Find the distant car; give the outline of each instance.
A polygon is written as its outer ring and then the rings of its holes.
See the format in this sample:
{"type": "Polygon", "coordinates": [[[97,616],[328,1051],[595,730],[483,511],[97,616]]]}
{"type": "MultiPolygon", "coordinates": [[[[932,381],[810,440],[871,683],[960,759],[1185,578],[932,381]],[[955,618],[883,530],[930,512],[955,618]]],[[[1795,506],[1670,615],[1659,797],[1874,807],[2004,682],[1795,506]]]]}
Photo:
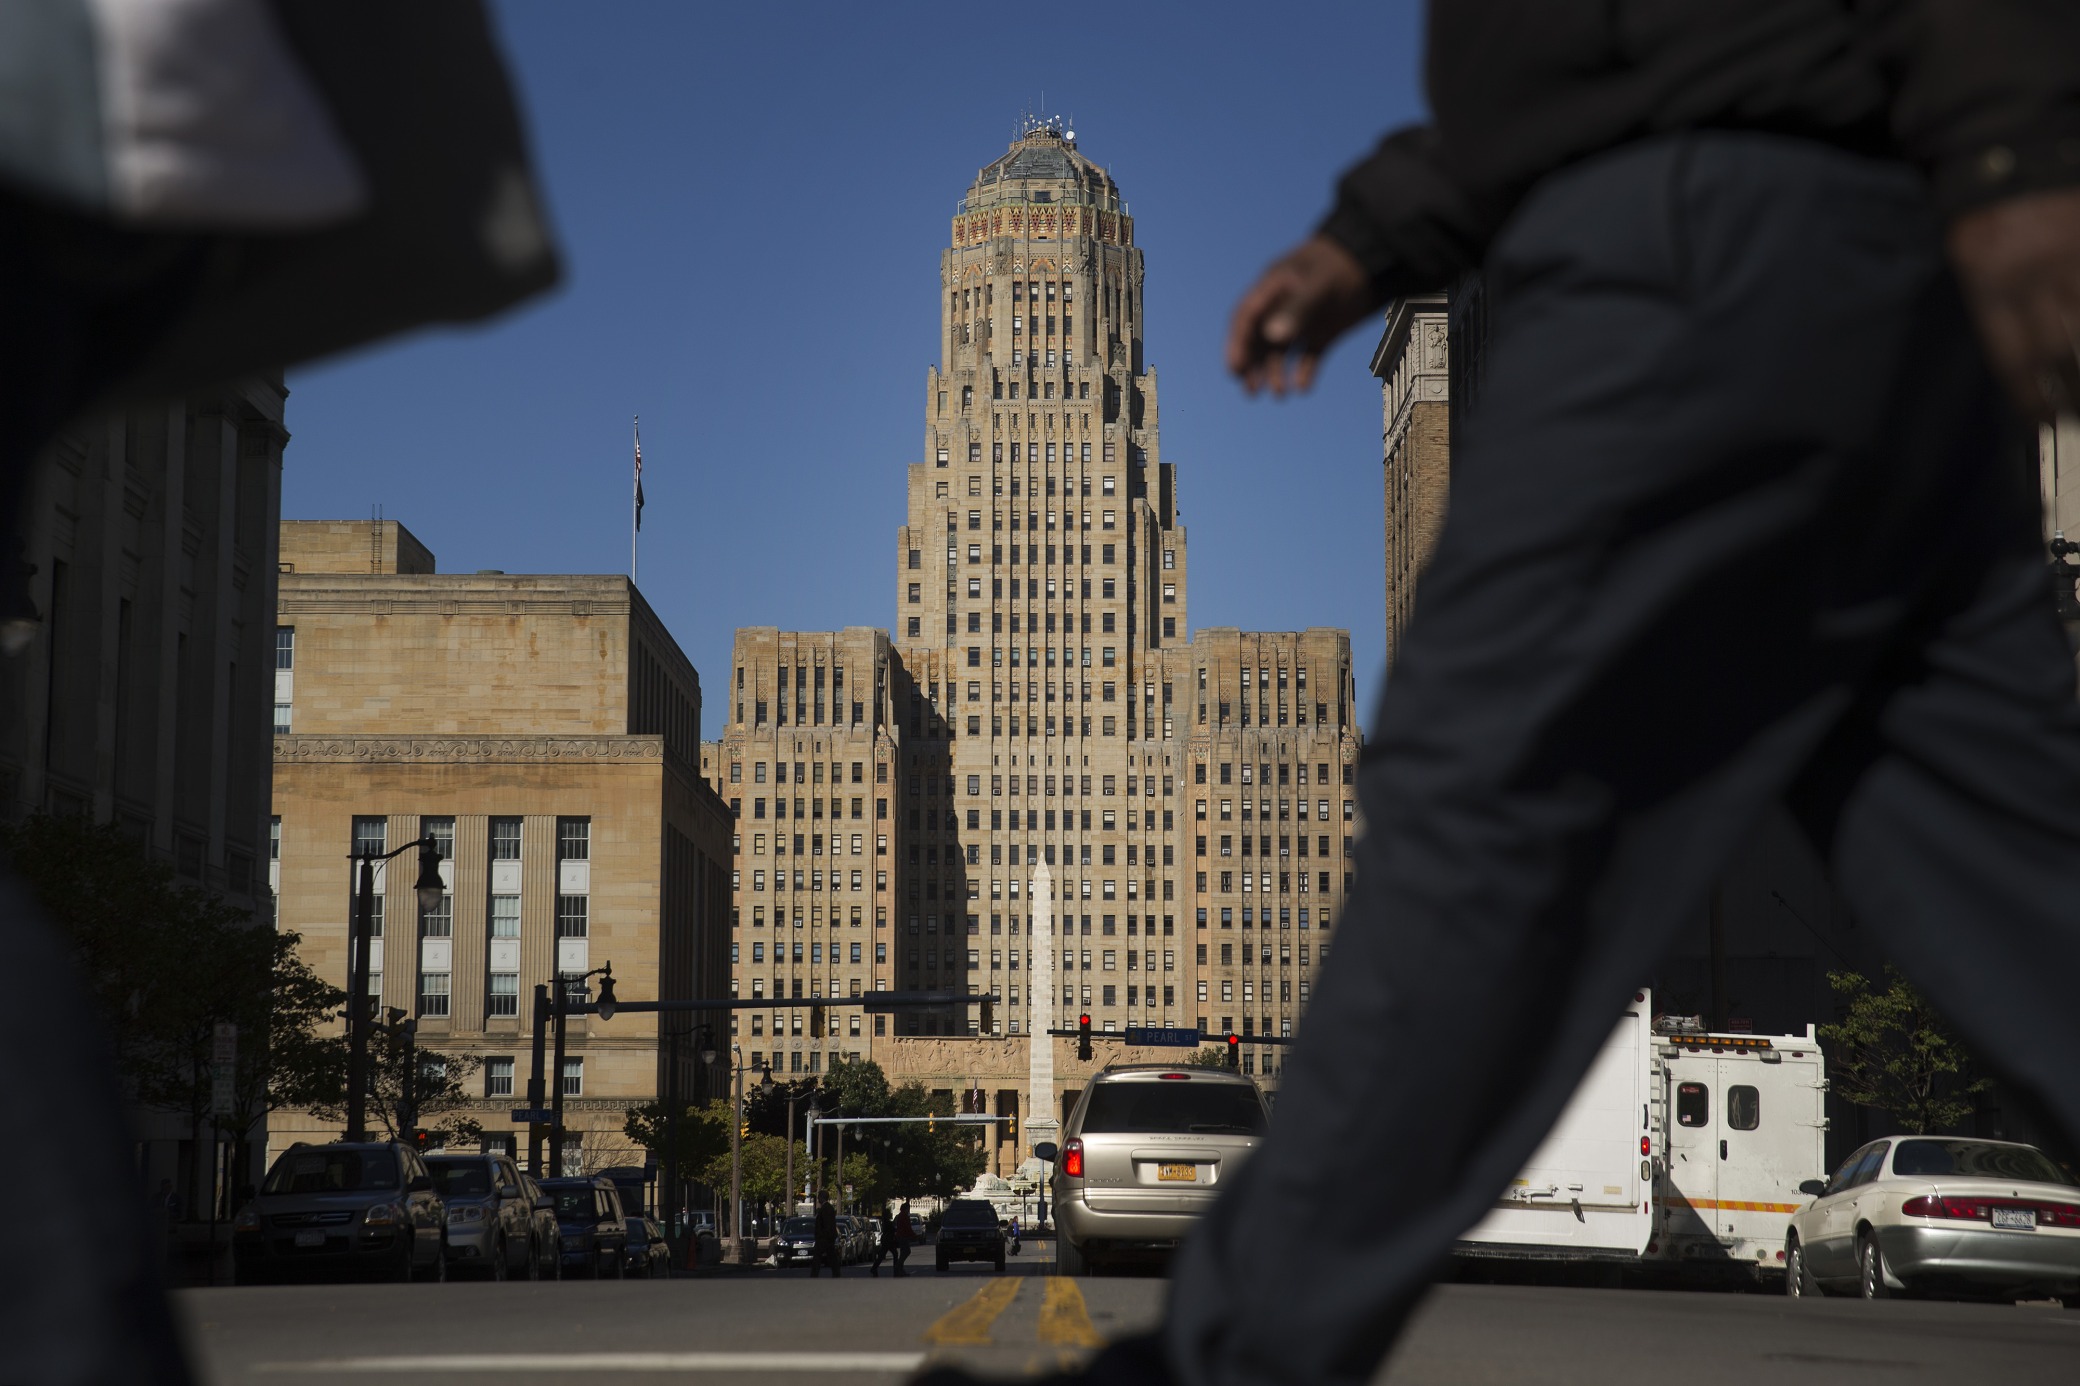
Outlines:
{"type": "Polygon", "coordinates": [[[670,1248],[660,1223],[646,1216],[628,1216],[626,1220],[627,1236],[625,1256],[626,1274],[642,1278],[668,1277],[670,1273],[670,1248]]]}
{"type": "Polygon", "coordinates": [[[774,1256],[776,1265],[782,1267],[798,1264],[808,1264],[813,1260],[815,1244],[815,1219],[809,1216],[795,1216],[784,1219],[776,1240],[774,1256]]]}
{"type": "Polygon", "coordinates": [[[2080,1296],[2080,1183],[2042,1152],[2029,1145],[1966,1138],[1907,1136],[1870,1142],[1850,1155],[1830,1179],[1801,1186],[1816,1197],[1792,1217],[1786,1245],[1786,1294],[1797,1297],[1839,1292],[1875,1299],[1904,1294],[2019,1298],[2080,1296]]]}
{"type": "Polygon", "coordinates": [[[498,1280],[536,1277],[543,1258],[538,1247],[533,1202],[512,1159],[502,1154],[443,1154],[426,1157],[426,1163],[445,1205],[447,1221],[447,1253],[450,1269],[498,1280]]]}
{"type": "Polygon", "coordinates": [[[910,1218],[913,1244],[922,1245],[927,1241],[928,1231],[928,1226],[925,1218],[921,1214],[911,1213],[910,1218]]]}
{"type": "Polygon", "coordinates": [[[285,1279],[372,1275],[388,1280],[445,1279],[445,1208],[428,1170],[415,1151],[399,1143],[296,1144],[275,1160],[255,1197],[238,1212],[231,1229],[234,1279],[237,1284],[265,1284],[285,1279]]]}
{"type": "Polygon", "coordinates": [[[870,1258],[873,1251],[873,1245],[865,1220],[848,1214],[837,1219],[839,1240],[844,1261],[849,1264],[861,1262],[870,1258]]]}
{"type": "Polygon", "coordinates": [[[1268,1109],[1253,1079],[1230,1070],[1156,1065],[1132,1065],[1103,1069],[1091,1079],[1064,1127],[1060,1150],[1046,1142],[1034,1149],[1042,1160],[1055,1160],[1054,1199],[1057,1274],[1079,1276],[1118,1261],[1160,1259],[1173,1250],[1261,1142],[1268,1124],[1268,1109]]]}
{"type": "Polygon", "coordinates": [[[553,1200],[533,1177],[523,1172],[520,1177],[523,1191],[531,1210],[531,1235],[540,1265],[535,1279],[558,1279],[561,1275],[561,1234],[553,1200]]]}
{"type": "Polygon", "coordinates": [[[957,1199],[947,1205],[940,1217],[936,1257],[936,1269],[944,1273],[954,1260],[990,1261],[999,1272],[1006,1265],[1006,1239],[992,1204],[978,1199],[957,1199]]]}
{"type": "Polygon", "coordinates": [[[553,1201],[559,1228],[563,1274],[593,1279],[625,1275],[627,1230],[619,1194],[611,1180],[595,1177],[564,1177],[540,1181],[542,1189],[553,1201]]]}

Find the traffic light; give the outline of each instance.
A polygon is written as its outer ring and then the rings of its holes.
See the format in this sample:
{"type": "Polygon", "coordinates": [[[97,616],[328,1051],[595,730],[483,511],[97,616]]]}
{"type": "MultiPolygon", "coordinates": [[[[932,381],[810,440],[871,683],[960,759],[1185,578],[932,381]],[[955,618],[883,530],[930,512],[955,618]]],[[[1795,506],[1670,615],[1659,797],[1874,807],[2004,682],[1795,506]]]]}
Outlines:
{"type": "Polygon", "coordinates": [[[1088,1062],[1092,1059],[1091,1036],[1091,1019],[1088,1013],[1079,1015],[1078,1028],[1078,1045],[1077,1056],[1079,1061],[1088,1062]]]}
{"type": "Polygon", "coordinates": [[[931,1112],[927,1114],[928,1120],[928,1134],[935,1134],[937,1116],[936,1112],[931,1112]]]}
{"type": "Polygon", "coordinates": [[[1240,1037],[1231,1032],[1226,1038],[1228,1068],[1232,1070],[1240,1070],[1240,1050],[1241,1046],[1240,1037]]]}
{"type": "Polygon", "coordinates": [[[810,1007],[810,1034],[812,1038],[823,1038],[825,1031],[825,1008],[819,1005],[810,1007]]]}
{"type": "Polygon", "coordinates": [[[1015,1145],[1017,1140],[1017,1117],[1015,1112],[1007,1115],[1003,1125],[1004,1139],[1015,1145]]]}
{"type": "Polygon", "coordinates": [[[740,1129],[739,1134],[741,1138],[748,1139],[751,1134],[750,1123],[748,1119],[740,1123],[740,1129]]]}
{"type": "Polygon", "coordinates": [[[432,1142],[432,1133],[424,1128],[416,1128],[412,1134],[413,1142],[415,1150],[423,1154],[431,1148],[432,1142]]]}

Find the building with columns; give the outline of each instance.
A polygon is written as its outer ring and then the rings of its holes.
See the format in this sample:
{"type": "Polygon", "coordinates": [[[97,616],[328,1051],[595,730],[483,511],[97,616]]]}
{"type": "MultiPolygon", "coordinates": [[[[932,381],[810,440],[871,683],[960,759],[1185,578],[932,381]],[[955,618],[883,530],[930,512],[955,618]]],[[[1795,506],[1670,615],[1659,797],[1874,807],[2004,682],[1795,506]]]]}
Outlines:
{"type": "MultiPolygon", "coordinates": [[[[719,998],[730,990],[728,810],[699,774],[699,676],[627,577],[446,574],[402,524],[355,521],[282,524],[274,700],[274,882],[281,925],[302,934],[304,959],[332,983],[347,984],[355,851],[394,849],[429,833],[441,844],[447,899],[422,916],[413,897],[415,855],[378,870],[371,990],[378,1005],[415,1017],[422,1049],[480,1059],[468,1109],[496,1148],[526,1149],[529,1130],[508,1115],[527,1097],[532,989],[611,962],[622,1000],[719,998]]],[[[698,1016],[572,1017],[564,1070],[546,1076],[565,1093],[568,1170],[643,1162],[621,1133],[626,1110],[674,1088],[694,1102],[723,1091],[722,1079],[698,1065],[698,1016]]],[[[283,1112],[270,1121],[270,1148],[336,1134],[310,1114],[283,1112]]]]}
{"type": "MultiPolygon", "coordinates": [[[[1043,1124],[1072,1100],[1087,1073],[1069,1039],[1044,1036],[1088,1012],[1098,1033],[1167,1026],[1280,1038],[1293,1033],[1348,887],[1352,765],[1359,745],[1348,633],[1324,629],[1271,633],[1190,629],[1187,536],[1178,516],[1176,467],[1161,456],[1157,379],[1144,362],[1143,258],[1121,190],[1058,123],[1032,121],[1004,155],[976,173],[940,253],[941,362],[926,372],[922,458],[910,465],[895,552],[895,619],[889,629],[810,634],[743,628],[732,659],[728,725],[703,762],[736,817],[735,978],[739,995],[844,996],[871,989],[956,989],[999,997],[985,1034],[979,1012],[866,1016],[841,1007],[837,1034],[800,1035],[786,1013],[740,1015],[740,1042],[781,1074],[824,1072],[833,1053],[875,1058],[895,1080],[984,1095],[990,1110],[1043,1124]]],[[[1279,1048],[1245,1045],[1248,1069],[1276,1081],[1279,1048]]],[[[1095,1063],[1132,1056],[1120,1042],[1100,1042],[1095,1063]]]]}

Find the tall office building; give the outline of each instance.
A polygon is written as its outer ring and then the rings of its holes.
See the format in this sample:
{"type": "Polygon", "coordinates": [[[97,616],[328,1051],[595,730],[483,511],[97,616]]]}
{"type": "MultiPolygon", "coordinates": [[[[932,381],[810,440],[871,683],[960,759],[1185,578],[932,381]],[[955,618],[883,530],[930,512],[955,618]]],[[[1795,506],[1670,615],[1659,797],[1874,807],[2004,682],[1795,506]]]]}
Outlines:
{"type": "MultiPolygon", "coordinates": [[[[1121,190],[1057,123],[1035,122],[970,184],[940,257],[941,360],[926,376],[924,458],[908,467],[906,518],[897,535],[894,635],[856,628],[828,635],[745,628],[737,635],[726,732],[704,755],[717,789],[738,808],[737,978],[740,995],[845,996],[867,989],[955,988],[1000,997],[983,1035],[980,1014],[866,1016],[838,1006],[838,1034],[801,1034],[793,1015],[744,1013],[739,1037],[780,1073],[817,1073],[833,1052],[875,1057],[894,1077],[984,1096],[992,1111],[1054,1111],[1082,1080],[1067,1039],[1037,1062],[1033,1037],[1089,1013],[1098,1032],[1167,1025],[1257,1037],[1290,1035],[1345,893],[1353,818],[1347,771],[1359,745],[1347,632],[1190,631],[1186,532],[1177,517],[1175,466],[1161,459],[1157,379],[1144,362],[1143,258],[1121,190]]],[[[1275,1075],[1276,1048],[1247,1045],[1250,1070],[1275,1075]]]]}

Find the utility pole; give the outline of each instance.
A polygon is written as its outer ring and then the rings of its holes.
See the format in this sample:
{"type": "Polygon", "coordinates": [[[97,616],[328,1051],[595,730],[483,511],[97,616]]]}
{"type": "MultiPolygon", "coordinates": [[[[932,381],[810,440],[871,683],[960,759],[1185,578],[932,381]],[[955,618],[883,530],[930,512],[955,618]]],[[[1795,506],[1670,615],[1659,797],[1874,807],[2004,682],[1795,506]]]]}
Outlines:
{"type": "Polygon", "coordinates": [[[349,1047],[344,1140],[355,1143],[366,1140],[366,1106],[369,1030],[374,1018],[373,998],[369,997],[373,927],[374,848],[366,846],[360,855],[353,920],[347,1022],[349,1047]]]}
{"type": "MultiPolygon", "coordinates": [[[[528,1106],[533,1112],[540,1113],[546,1101],[544,1070],[545,1062],[545,1035],[549,1010],[548,987],[538,984],[533,989],[531,1074],[528,1086],[528,1106]]],[[[536,1121],[529,1121],[529,1169],[536,1179],[547,1177],[543,1160],[543,1127],[536,1121]]]]}

